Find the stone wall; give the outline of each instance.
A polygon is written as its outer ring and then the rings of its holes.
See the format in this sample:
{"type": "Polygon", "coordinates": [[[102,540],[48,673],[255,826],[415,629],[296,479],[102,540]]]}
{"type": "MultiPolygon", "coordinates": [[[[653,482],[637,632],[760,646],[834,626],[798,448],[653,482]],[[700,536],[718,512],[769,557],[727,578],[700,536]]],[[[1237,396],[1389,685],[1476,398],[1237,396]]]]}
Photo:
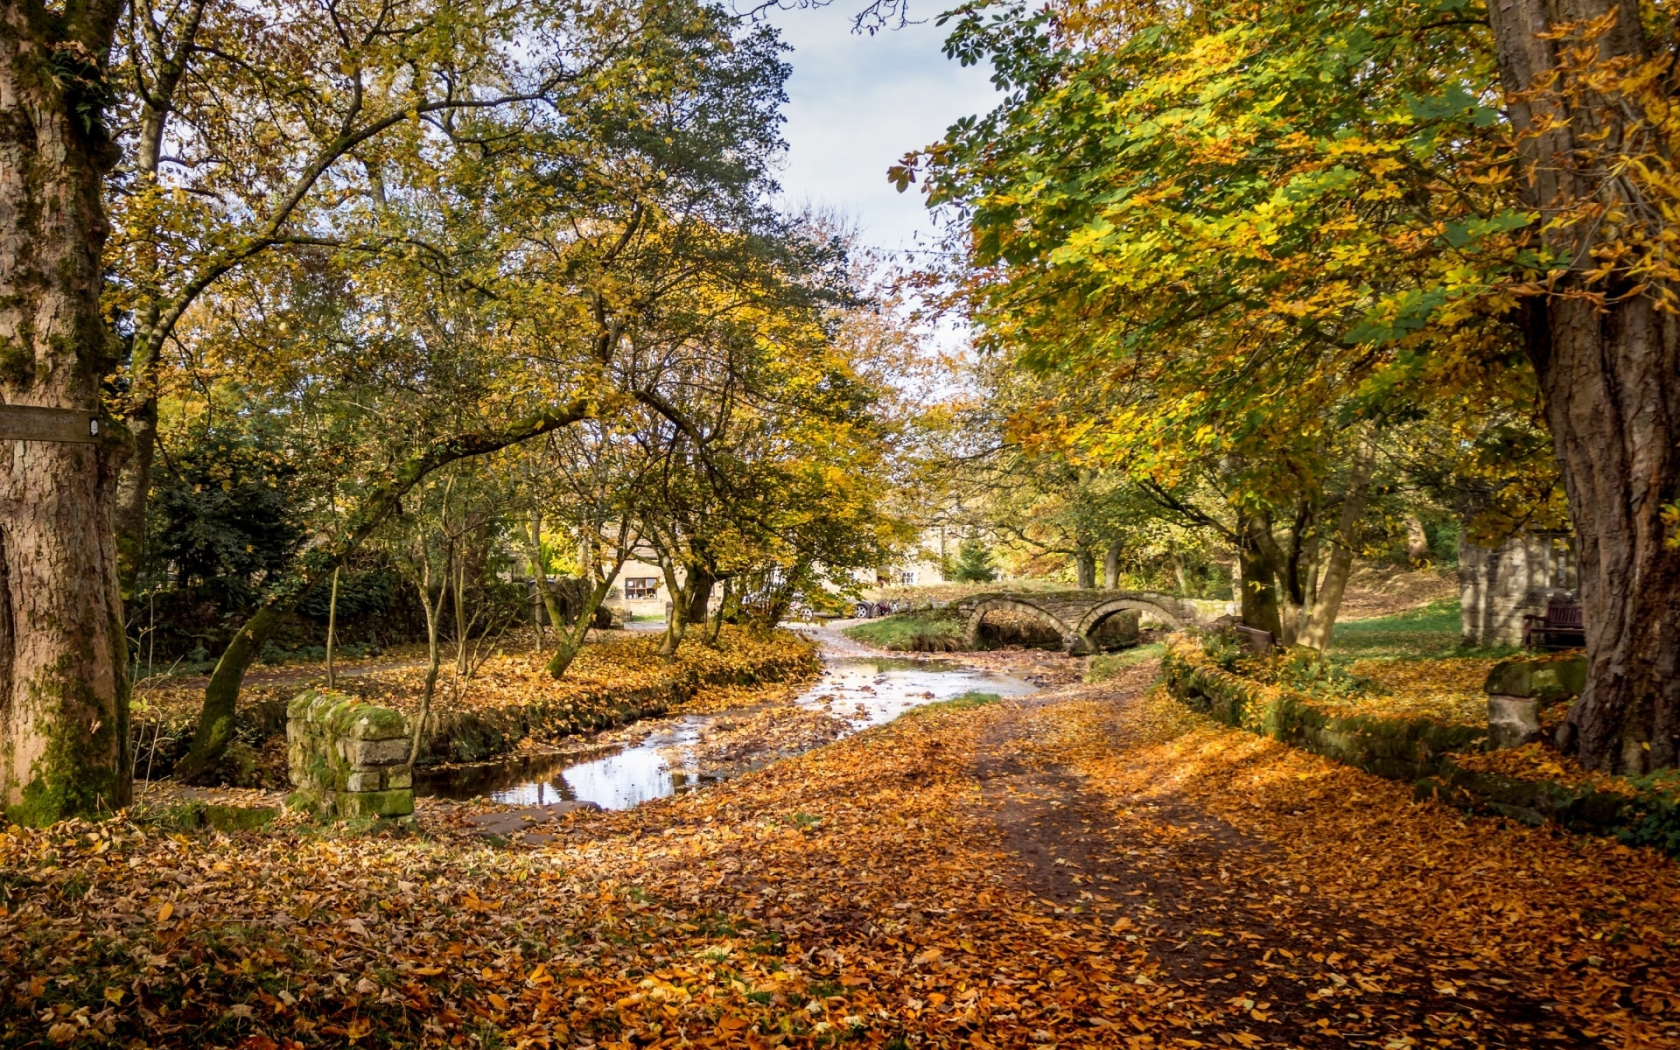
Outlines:
{"type": "Polygon", "coordinates": [[[288,706],[287,734],[289,771],[295,790],[288,803],[297,808],[310,808],[327,816],[401,818],[413,813],[412,775],[410,766],[411,732],[409,722],[397,711],[360,702],[341,693],[311,689],[299,694],[288,706]]]}
{"type": "Polygon", "coordinates": [[[1459,556],[1462,631],[1465,644],[1479,646],[1515,646],[1522,645],[1525,615],[1543,615],[1548,601],[1555,597],[1573,598],[1577,582],[1576,562],[1572,546],[1563,534],[1524,532],[1493,549],[1480,547],[1461,538],[1459,556]]]}

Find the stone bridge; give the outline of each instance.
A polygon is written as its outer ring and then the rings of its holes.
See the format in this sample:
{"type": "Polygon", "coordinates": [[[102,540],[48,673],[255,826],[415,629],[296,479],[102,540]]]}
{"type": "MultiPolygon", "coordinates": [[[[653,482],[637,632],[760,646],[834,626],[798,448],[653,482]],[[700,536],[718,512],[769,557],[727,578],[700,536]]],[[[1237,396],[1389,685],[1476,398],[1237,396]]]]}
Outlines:
{"type": "Polygon", "coordinates": [[[1116,613],[1134,611],[1157,618],[1175,629],[1185,629],[1199,625],[1202,613],[1193,602],[1161,593],[1109,590],[1078,590],[1061,592],[996,592],[973,595],[954,604],[967,619],[966,644],[969,649],[978,648],[981,623],[988,613],[1010,613],[1032,617],[1057,631],[1069,653],[1089,653],[1093,648],[1089,637],[1103,622],[1116,613]]]}

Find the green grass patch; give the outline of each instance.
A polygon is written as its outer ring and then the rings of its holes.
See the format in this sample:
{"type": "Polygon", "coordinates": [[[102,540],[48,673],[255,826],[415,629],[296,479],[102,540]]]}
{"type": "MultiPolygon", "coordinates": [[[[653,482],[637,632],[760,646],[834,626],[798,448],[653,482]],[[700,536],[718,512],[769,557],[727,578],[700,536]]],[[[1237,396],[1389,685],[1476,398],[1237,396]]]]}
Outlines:
{"type": "Polygon", "coordinates": [[[921,652],[959,651],[964,648],[965,623],[944,611],[897,613],[844,628],[842,633],[856,641],[890,651],[921,652]]]}
{"type": "Polygon", "coordinates": [[[907,715],[934,712],[967,710],[995,703],[1001,698],[999,694],[975,691],[970,691],[948,699],[917,706],[904,713],[907,715]]]}
{"type": "Polygon", "coordinates": [[[1460,603],[1454,599],[1443,599],[1418,608],[1388,616],[1341,622],[1335,627],[1330,648],[1330,658],[1338,663],[1369,659],[1437,659],[1472,656],[1501,656],[1521,653],[1520,649],[1512,647],[1477,649],[1462,646],[1460,603]]]}
{"type": "Polygon", "coordinates": [[[1100,654],[1092,657],[1087,670],[1086,681],[1092,683],[1101,683],[1114,677],[1121,671],[1160,657],[1166,652],[1164,642],[1138,646],[1117,652],[1100,654]]]}

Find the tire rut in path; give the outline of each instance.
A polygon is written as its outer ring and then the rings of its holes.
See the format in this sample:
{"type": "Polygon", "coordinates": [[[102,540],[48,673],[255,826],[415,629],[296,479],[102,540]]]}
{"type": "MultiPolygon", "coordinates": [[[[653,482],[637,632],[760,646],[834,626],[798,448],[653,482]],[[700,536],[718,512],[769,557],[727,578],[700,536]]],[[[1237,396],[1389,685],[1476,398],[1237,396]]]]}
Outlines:
{"type": "MultiPolygon", "coordinates": [[[[1376,924],[1266,867],[1277,848],[1169,792],[1112,799],[1087,787],[1081,777],[1052,758],[1032,759],[1029,716],[1069,696],[1042,694],[1008,703],[983,739],[973,767],[1001,851],[1018,860],[1020,885],[1053,914],[1087,924],[1094,915],[1113,932],[1116,957],[1146,948],[1160,969],[1144,978],[1177,983],[1228,1012],[1227,1024],[1271,1042],[1304,1047],[1386,1045],[1407,1036],[1427,1046],[1586,1047],[1601,1045],[1565,1023],[1515,974],[1484,974],[1469,961],[1449,958],[1408,933],[1376,924]]],[[[1143,689],[1117,689],[1109,742],[1122,755],[1127,746],[1124,724],[1143,689]]]]}

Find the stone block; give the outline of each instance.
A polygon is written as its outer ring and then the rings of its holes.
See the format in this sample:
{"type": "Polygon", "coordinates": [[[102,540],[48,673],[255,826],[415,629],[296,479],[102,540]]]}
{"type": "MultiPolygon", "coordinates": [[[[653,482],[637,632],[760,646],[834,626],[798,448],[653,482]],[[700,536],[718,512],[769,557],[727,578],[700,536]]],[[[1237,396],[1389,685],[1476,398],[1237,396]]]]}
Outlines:
{"type": "Polygon", "coordinates": [[[406,737],[376,740],[338,740],[340,753],[354,771],[398,764],[405,764],[409,758],[410,742],[406,737]]]}
{"type": "Polygon", "coordinates": [[[338,794],[334,801],[334,807],[338,816],[347,818],[364,817],[400,817],[412,814],[414,807],[411,788],[372,792],[345,792],[338,794]]]}
{"type": "Polygon", "coordinates": [[[1488,727],[1487,744],[1490,749],[1516,748],[1540,738],[1539,708],[1540,699],[1530,696],[1490,695],[1488,701],[1488,727]]]}
{"type": "Polygon", "coordinates": [[[412,788],[412,774],[406,766],[352,771],[348,776],[344,789],[350,792],[365,792],[412,788]]]}
{"type": "Polygon", "coordinates": [[[1572,699],[1584,690],[1587,674],[1587,660],[1582,657],[1568,660],[1533,660],[1523,659],[1503,661],[1491,670],[1484,685],[1484,691],[1491,695],[1534,698],[1544,704],[1572,699]]]}

